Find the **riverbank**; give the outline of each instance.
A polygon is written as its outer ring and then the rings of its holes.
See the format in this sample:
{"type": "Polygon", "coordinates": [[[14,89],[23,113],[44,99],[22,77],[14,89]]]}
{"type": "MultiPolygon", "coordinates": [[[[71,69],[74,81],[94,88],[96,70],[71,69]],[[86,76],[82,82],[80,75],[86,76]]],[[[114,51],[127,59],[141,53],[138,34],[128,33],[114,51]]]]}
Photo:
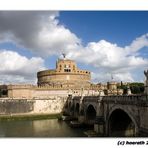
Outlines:
{"type": "Polygon", "coordinates": [[[57,119],[61,117],[61,114],[59,113],[57,114],[22,114],[18,115],[17,113],[17,115],[13,114],[12,116],[12,114],[4,115],[0,115],[0,121],[6,121],[21,120],[37,120],[52,119],[57,119]]]}

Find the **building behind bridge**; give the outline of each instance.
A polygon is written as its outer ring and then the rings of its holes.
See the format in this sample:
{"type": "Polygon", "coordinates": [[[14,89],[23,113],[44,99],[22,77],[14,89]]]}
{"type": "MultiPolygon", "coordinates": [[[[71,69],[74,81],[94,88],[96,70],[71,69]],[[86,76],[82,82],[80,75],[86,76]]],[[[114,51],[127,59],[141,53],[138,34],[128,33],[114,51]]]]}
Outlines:
{"type": "MultiPolygon", "coordinates": [[[[81,96],[83,92],[84,97],[85,96],[98,95],[123,95],[123,90],[118,87],[120,84],[114,81],[111,81],[106,84],[97,83],[99,84],[97,84],[91,83],[91,72],[86,70],[79,69],[76,64],[74,60],[66,59],[65,57],[62,59],[58,59],[56,63],[56,68],[37,72],[37,78],[38,80],[37,85],[24,84],[20,84],[14,85],[15,84],[7,85],[1,85],[0,88],[0,97],[6,98],[20,99],[24,99],[43,98],[47,98],[50,96],[57,96],[55,95],[64,96],[68,96],[68,94],[72,94],[75,96],[81,96]]],[[[147,88],[146,88],[144,93],[148,93],[147,88]]],[[[144,86],[147,87],[147,84],[144,86]]],[[[146,71],[145,74],[146,76],[146,71]]]]}

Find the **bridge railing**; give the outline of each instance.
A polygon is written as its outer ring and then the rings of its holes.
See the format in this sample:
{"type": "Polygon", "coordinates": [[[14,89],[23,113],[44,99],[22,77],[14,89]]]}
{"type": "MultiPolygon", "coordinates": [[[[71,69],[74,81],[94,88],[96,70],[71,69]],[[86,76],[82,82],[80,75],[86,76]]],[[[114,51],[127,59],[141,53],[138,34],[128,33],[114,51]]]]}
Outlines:
{"type": "MultiPolygon", "coordinates": [[[[83,98],[83,102],[97,102],[99,100],[99,96],[84,96],[83,98]]],[[[81,96],[76,96],[72,97],[72,96],[68,98],[71,99],[72,99],[77,101],[81,99],[81,96]]]]}
{"type": "Polygon", "coordinates": [[[99,98],[99,96],[86,96],[83,98],[83,102],[98,102],[99,98]]]}
{"type": "Polygon", "coordinates": [[[124,104],[139,105],[148,105],[148,96],[146,95],[132,95],[128,96],[104,96],[103,99],[104,102],[113,103],[124,104]]]}
{"type": "MultiPolygon", "coordinates": [[[[137,105],[147,105],[148,107],[148,96],[146,95],[126,95],[120,96],[114,95],[116,96],[101,96],[103,97],[97,96],[84,96],[83,98],[83,102],[96,102],[96,103],[100,100],[104,101],[102,102],[121,104],[137,105]]],[[[82,98],[79,96],[73,96],[75,97],[70,96],[69,99],[69,100],[73,99],[71,100],[75,101],[73,100],[78,101],[82,98]]]]}

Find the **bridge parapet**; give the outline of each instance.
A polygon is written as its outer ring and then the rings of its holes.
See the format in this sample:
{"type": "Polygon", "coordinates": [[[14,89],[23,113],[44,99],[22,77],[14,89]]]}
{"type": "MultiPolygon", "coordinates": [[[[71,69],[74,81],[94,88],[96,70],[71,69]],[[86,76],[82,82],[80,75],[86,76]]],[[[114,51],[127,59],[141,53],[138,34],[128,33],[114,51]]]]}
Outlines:
{"type": "Polygon", "coordinates": [[[131,95],[129,96],[104,96],[103,98],[103,102],[113,103],[118,104],[122,104],[133,105],[146,106],[144,105],[148,106],[148,96],[146,95],[131,95]]]}
{"type": "Polygon", "coordinates": [[[96,102],[96,103],[100,100],[98,96],[86,96],[83,98],[83,102],[96,102]]]}

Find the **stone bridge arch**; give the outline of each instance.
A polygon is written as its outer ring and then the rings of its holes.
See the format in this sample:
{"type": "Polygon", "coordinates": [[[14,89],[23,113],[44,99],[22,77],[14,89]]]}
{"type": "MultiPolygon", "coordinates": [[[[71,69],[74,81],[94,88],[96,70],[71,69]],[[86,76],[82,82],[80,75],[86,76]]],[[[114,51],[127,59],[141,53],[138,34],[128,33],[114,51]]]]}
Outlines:
{"type": "Polygon", "coordinates": [[[72,102],[70,101],[69,100],[68,105],[69,110],[70,110],[72,102]]]}
{"type": "Polygon", "coordinates": [[[109,111],[109,114],[107,118],[106,128],[107,132],[108,135],[111,136],[123,136],[121,137],[128,136],[136,136],[138,133],[138,123],[136,119],[136,116],[132,111],[125,107],[119,106],[121,105],[115,105],[117,106],[113,106],[109,111]]]}
{"type": "Polygon", "coordinates": [[[68,103],[68,107],[69,113],[70,115],[74,115],[74,105],[73,101],[70,100],[68,103]]]}
{"type": "Polygon", "coordinates": [[[71,105],[71,101],[68,101],[68,107],[72,106],[71,105]]]}
{"type": "Polygon", "coordinates": [[[75,115],[78,116],[79,116],[80,108],[80,103],[76,103],[75,106],[75,115]]]}
{"type": "Polygon", "coordinates": [[[96,117],[97,113],[96,107],[92,104],[88,104],[85,110],[85,119],[87,124],[93,125],[95,122],[96,117]]]}

